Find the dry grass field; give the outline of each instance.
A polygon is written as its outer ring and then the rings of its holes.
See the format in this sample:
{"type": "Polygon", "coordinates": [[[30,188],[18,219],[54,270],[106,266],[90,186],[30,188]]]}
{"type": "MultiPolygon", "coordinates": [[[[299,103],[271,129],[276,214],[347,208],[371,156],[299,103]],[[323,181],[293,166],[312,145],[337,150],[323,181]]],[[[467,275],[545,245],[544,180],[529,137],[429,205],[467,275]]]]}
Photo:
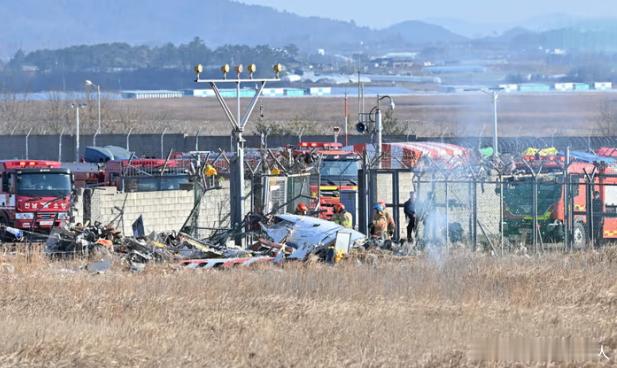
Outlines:
{"type": "MultiPolygon", "coordinates": [[[[543,346],[537,341],[549,341],[548,346],[564,339],[586,342],[587,348],[577,347],[577,357],[587,362],[556,363],[549,366],[609,366],[616,364],[617,338],[617,251],[610,249],[605,251],[570,255],[556,254],[539,257],[513,256],[493,258],[458,251],[433,257],[422,256],[401,260],[380,261],[372,265],[349,264],[335,267],[320,265],[289,265],[283,268],[202,272],[182,270],[169,266],[150,267],[142,274],[129,274],[116,265],[114,271],[97,275],[78,270],[78,263],[49,262],[37,256],[28,261],[22,256],[4,255],[0,260],[0,366],[91,367],[135,366],[150,367],[310,367],[333,366],[364,367],[461,367],[470,366],[501,367],[546,366],[525,360],[516,350],[524,351],[526,346],[543,346]],[[473,355],[495,341],[502,341],[524,362],[477,360],[490,355],[473,355]],[[610,361],[598,356],[602,345],[610,361]]],[[[545,356],[547,349],[538,348],[540,356],[545,356]]]]}
{"type": "MultiPolygon", "coordinates": [[[[503,95],[500,100],[500,136],[604,135],[598,121],[604,106],[614,106],[617,99],[617,94],[607,93],[567,93],[561,94],[518,95],[503,95]]],[[[170,132],[180,132],[192,135],[200,128],[202,134],[227,134],[230,129],[222,111],[214,98],[184,98],[165,100],[141,100],[103,101],[103,126],[106,133],[121,133],[133,128],[135,133],[161,132],[165,127],[170,132]]],[[[437,95],[395,97],[397,107],[394,116],[400,123],[404,131],[421,136],[490,136],[492,132],[492,98],[482,94],[448,95],[437,95]]],[[[334,123],[342,125],[344,113],[344,99],[331,97],[286,99],[266,98],[261,100],[264,122],[287,127],[291,132],[302,126],[306,128],[305,134],[330,132],[334,123]]],[[[31,102],[16,106],[8,106],[7,113],[0,115],[0,130],[4,133],[10,132],[14,124],[9,120],[19,120],[21,131],[27,131],[29,127],[34,127],[36,133],[48,134],[60,131],[63,127],[68,130],[72,129],[74,114],[61,100],[31,102]]],[[[82,128],[85,133],[92,133],[96,128],[96,102],[91,100],[89,106],[82,114],[82,128]]],[[[357,113],[357,99],[349,98],[349,111],[352,123],[357,113]]],[[[248,130],[253,133],[260,114],[258,105],[248,130]]],[[[366,108],[370,109],[374,103],[373,98],[366,98],[366,108]]],[[[230,101],[231,110],[235,112],[235,101],[230,101]]],[[[244,107],[249,102],[245,98],[244,107]]]]}

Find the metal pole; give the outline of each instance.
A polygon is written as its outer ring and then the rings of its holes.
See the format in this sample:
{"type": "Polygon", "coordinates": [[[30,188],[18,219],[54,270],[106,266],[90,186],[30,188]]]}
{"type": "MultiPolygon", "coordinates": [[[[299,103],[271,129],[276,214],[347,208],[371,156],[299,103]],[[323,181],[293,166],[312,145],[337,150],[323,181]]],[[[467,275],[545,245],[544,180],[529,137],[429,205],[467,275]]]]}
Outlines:
{"type": "Polygon", "coordinates": [[[346,147],[348,144],[348,101],[347,90],[345,90],[344,107],[344,126],[345,142],[346,147]]]}
{"type": "Polygon", "coordinates": [[[79,110],[80,112],[80,108],[78,105],[76,108],[75,106],[76,114],[76,127],[75,148],[75,161],[78,162],[80,161],[80,115],[79,110]]]}
{"type": "Polygon", "coordinates": [[[495,158],[499,158],[498,135],[498,118],[497,105],[499,94],[495,91],[494,90],[493,95],[494,112],[493,141],[494,154],[495,158]]]}
{"type": "Polygon", "coordinates": [[[98,126],[96,131],[94,135],[93,136],[93,146],[96,146],[96,138],[99,133],[100,133],[101,129],[101,102],[100,85],[97,85],[97,95],[98,115],[98,126]]]}
{"type": "Polygon", "coordinates": [[[567,252],[570,248],[570,238],[569,234],[570,228],[570,204],[569,195],[570,197],[569,189],[570,191],[569,185],[568,170],[570,162],[570,147],[566,147],[566,161],[563,174],[563,181],[564,189],[563,187],[564,197],[564,248],[567,252]]]}
{"type": "Polygon", "coordinates": [[[380,170],[382,166],[382,135],[383,131],[382,122],[382,115],[380,110],[378,106],[375,114],[376,116],[376,138],[377,140],[375,149],[376,155],[376,159],[378,160],[377,167],[380,170]]]}
{"type": "Polygon", "coordinates": [[[64,128],[63,128],[59,136],[58,149],[58,161],[61,162],[62,160],[62,141],[64,130],[64,128]]]}
{"type": "Polygon", "coordinates": [[[195,151],[199,152],[199,135],[201,130],[200,127],[197,131],[197,132],[195,136],[195,151]]]}
{"type": "Polygon", "coordinates": [[[532,178],[533,178],[532,185],[532,215],[533,237],[532,235],[534,249],[537,254],[538,250],[537,243],[538,241],[538,224],[537,203],[538,199],[537,194],[538,188],[537,181],[537,177],[535,173],[532,178]]]}
{"type": "Polygon", "coordinates": [[[501,173],[499,175],[500,197],[499,199],[500,203],[500,243],[502,257],[504,254],[504,208],[503,193],[504,189],[503,182],[503,177],[501,173]]]}
{"type": "Polygon", "coordinates": [[[26,159],[29,159],[29,137],[31,133],[32,129],[33,128],[30,128],[25,138],[25,153],[26,159]]]}
{"type": "Polygon", "coordinates": [[[130,136],[133,130],[133,128],[130,128],[128,133],[126,137],[126,150],[129,151],[130,149],[130,136]]]}
{"type": "Polygon", "coordinates": [[[401,233],[400,224],[400,211],[399,207],[400,199],[400,180],[399,171],[394,171],[392,174],[392,196],[393,204],[392,202],[393,215],[393,219],[395,223],[396,230],[395,237],[395,241],[400,242],[400,231],[401,233]]]}
{"type": "Polygon", "coordinates": [[[477,200],[477,180],[475,175],[473,179],[472,192],[472,241],[473,251],[475,251],[477,247],[477,225],[478,221],[477,206],[478,205],[477,200]]]}
{"type": "Polygon", "coordinates": [[[450,235],[449,232],[449,202],[448,181],[448,177],[446,174],[445,181],[445,223],[446,226],[445,243],[447,249],[449,246],[450,235]]]}
{"type": "Polygon", "coordinates": [[[160,150],[161,154],[160,156],[161,158],[165,158],[164,145],[164,137],[166,133],[167,129],[166,127],[161,134],[160,145],[160,150]]]}

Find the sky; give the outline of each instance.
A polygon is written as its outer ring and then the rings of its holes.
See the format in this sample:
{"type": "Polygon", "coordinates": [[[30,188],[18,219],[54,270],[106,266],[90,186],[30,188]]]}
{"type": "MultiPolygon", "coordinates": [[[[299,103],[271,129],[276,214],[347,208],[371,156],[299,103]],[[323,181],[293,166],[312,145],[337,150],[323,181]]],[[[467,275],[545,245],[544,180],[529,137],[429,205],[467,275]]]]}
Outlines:
{"type": "Polygon", "coordinates": [[[270,6],[282,10],[287,10],[302,15],[321,16],[329,18],[344,20],[354,20],[358,24],[376,28],[385,27],[401,21],[413,19],[419,20],[441,18],[454,18],[470,22],[484,22],[488,23],[503,22],[514,23],[538,16],[557,13],[588,17],[617,17],[617,0],[459,0],[435,0],[431,1],[405,0],[381,0],[377,1],[357,0],[239,0],[246,3],[270,6]]]}

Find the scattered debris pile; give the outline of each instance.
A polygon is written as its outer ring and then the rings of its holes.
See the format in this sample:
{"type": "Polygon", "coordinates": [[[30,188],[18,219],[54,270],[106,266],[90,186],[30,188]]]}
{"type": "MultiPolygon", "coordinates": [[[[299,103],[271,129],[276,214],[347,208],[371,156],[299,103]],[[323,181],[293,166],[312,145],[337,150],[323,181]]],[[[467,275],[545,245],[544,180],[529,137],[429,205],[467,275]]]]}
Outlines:
{"type": "Polygon", "coordinates": [[[82,256],[98,259],[96,263],[88,266],[94,272],[102,272],[111,266],[111,260],[115,258],[128,265],[130,270],[141,272],[149,262],[172,262],[188,268],[227,268],[241,266],[249,266],[265,263],[282,263],[286,261],[297,261],[318,260],[335,263],[343,259],[354,250],[364,250],[367,243],[366,237],[357,231],[346,229],[332,222],[311,217],[291,215],[276,215],[259,223],[259,228],[255,231],[239,234],[246,239],[253,239],[245,249],[231,244],[236,235],[232,230],[222,230],[205,239],[197,239],[185,233],[169,232],[137,237],[122,236],[121,232],[111,226],[99,223],[70,225],[54,229],[46,242],[45,251],[50,257],[82,256]]]}

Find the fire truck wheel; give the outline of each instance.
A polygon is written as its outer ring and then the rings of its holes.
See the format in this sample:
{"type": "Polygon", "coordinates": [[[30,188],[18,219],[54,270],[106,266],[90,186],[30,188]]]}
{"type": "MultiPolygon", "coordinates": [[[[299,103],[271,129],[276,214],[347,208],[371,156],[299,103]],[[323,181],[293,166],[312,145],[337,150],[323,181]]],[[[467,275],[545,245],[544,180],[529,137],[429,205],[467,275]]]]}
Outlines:
{"type": "Polygon", "coordinates": [[[576,223],[573,230],[573,240],[572,244],[574,249],[582,249],[586,246],[587,238],[586,230],[584,224],[580,223],[576,223]]]}

